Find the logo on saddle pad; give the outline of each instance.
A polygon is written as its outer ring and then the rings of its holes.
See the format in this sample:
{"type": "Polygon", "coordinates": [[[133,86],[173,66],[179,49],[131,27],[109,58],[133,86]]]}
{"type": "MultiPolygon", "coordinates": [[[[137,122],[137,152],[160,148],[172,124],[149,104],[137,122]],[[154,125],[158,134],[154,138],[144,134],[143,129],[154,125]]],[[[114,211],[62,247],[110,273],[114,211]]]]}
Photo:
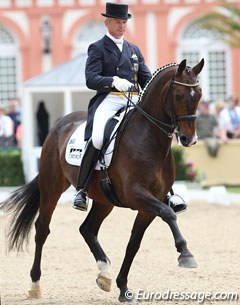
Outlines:
{"type": "MultiPolygon", "coordinates": [[[[79,166],[80,166],[81,162],[84,152],[86,144],[86,141],[84,141],[84,134],[85,130],[86,122],[84,122],[77,128],[71,136],[68,142],[65,153],[65,158],[67,163],[72,165],[79,166]]],[[[115,121],[117,119],[118,121],[111,134],[110,138],[114,137],[113,138],[105,152],[104,157],[105,165],[108,167],[110,164],[112,157],[112,153],[114,149],[115,138],[116,137],[111,135],[115,135],[117,129],[122,119],[121,115],[117,117],[114,117],[115,121]]],[[[98,162],[95,169],[97,170],[101,170],[104,166],[99,162],[98,162]]]]}

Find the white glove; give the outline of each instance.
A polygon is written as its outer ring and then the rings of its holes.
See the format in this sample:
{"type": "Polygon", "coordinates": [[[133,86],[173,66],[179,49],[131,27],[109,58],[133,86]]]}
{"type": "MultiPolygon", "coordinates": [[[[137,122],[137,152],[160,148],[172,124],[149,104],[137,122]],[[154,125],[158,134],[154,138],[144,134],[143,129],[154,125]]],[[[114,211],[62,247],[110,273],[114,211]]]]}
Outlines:
{"type": "Polygon", "coordinates": [[[114,76],[113,79],[113,81],[112,86],[116,88],[117,90],[121,92],[126,91],[127,91],[134,85],[126,79],[119,78],[118,76],[114,76]]]}

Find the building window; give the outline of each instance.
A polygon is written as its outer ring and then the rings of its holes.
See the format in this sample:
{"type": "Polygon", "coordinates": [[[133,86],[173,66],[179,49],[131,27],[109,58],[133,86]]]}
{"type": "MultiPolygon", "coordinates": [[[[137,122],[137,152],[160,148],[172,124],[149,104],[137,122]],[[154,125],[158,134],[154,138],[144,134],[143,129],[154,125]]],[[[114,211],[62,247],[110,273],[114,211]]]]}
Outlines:
{"type": "Polygon", "coordinates": [[[182,53],[182,57],[187,59],[187,65],[192,67],[193,66],[200,61],[200,56],[199,52],[189,52],[183,51],[182,53]]]}
{"type": "Polygon", "coordinates": [[[91,21],[79,29],[76,33],[74,38],[73,47],[73,57],[80,54],[87,54],[88,46],[92,43],[100,39],[105,35],[106,31],[106,29],[102,21],[91,21]]]}
{"type": "Polygon", "coordinates": [[[226,86],[227,82],[226,77],[226,55],[224,51],[217,51],[211,52],[210,50],[209,55],[209,78],[210,96],[211,100],[215,100],[219,98],[219,97],[223,97],[226,98],[227,96],[227,90],[226,86]]]}
{"type": "Polygon", "coordinates": [[[1,55],[0,60],[0,93],[1,99],[3,102],[15,97],[16,97],[17,93],[16,74],[16,59],[13,57],[2,57],[1,55]]]}
{"type": "Polygon", "coordinates": [[[8,29],[0,24],[0,103],[6,104],[9,99],[17,97],[17,89],[18,85],[17,76],[17,47],[13,37],[8,29]]]}
{"type": "Polygon", "coordinates": [[[201,28],[198,24],[189,24],[183,32],[180,40],[179,53],[178,51],[179,60],[186,58],[187,60],[187,64],[192,67],[203,58],[205,59],[205,65],[199,77],[203,91],[203,98],[212,101],[216,101],[220,99],[226,99],[231,94],[230,90],[231,86],[231,72],[229,68],[230,66],[230,51],[228,46],[224,42],[220,40],[220,36],[217,32],[201,28]]]}
{"type": "Polygon", "coordinates": [[[216,31],[212,31],[201,27],[197,24],[195,23],[190,23],[185,29],[183,33],[182,37],[184,40],[193,39],[198,39],[211,40],[215,40],[220,39],[220,37],[218,33],[216,31]]]}
{"type": "Polygon", "coordinates": [[[0,44],[5,44],[10,45],[14,44],[14,40],[10,33],[5,27],[0,24],[0,44]]]}

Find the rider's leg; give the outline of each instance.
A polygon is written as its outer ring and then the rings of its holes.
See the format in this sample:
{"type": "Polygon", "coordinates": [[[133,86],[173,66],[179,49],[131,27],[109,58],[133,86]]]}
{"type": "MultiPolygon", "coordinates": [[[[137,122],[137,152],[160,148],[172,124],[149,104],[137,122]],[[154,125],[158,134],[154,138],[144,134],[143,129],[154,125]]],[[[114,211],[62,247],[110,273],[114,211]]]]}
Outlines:
{"type": "Polygon", "coordinates": [[[124,97],[115,95],[109,94],[98,107],[95,113],[94,118],[93,124],[92,139],[94,147],[100,150],[102,146],[105,126],[108,119],[115,115],[117,111],[126,105],[127,103],[126,99],[124,97]]]}
{"type": "Polygon", "coordinates": [[[80,210],[85,211],[87,210],[88,202],[87,196],[87,192],[91,179],[94,170],[99,156],[100,151],[95,148],[92,143],[92,140],[90,139],[87,144],[85,150],[82,160],[80,169],[78,177],[77,184],[76,188],[78,192],[77,193],[74,200],[73,207],[80,210]]]}
{"type": "Polygon", "coordinates": [[[99,106],[96,111],[94,117],[93,125],[92,138],[87,145],[84,153],[78,177],[77,186],[76,188],[78,192],[77,193],[74,200],[73,207],[80,210],[86,211],[88,203],[87,194],[88,189],[91,179],[94,170],[99,157],[99,153],[101,149],[103,141],[105,125],[109,118],[113,116],[119,109],[126,105],[126,101],[124,98],[116,96],[112,96],[108,95],[99,106]]]}

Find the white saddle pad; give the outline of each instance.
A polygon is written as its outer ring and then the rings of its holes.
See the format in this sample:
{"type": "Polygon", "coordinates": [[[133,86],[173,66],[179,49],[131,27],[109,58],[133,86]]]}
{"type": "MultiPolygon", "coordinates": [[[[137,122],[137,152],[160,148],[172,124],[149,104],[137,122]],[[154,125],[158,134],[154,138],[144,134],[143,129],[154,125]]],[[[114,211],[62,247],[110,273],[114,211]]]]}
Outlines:
{"type": "MultiPolygon", "coordinates": [[[[86,123],[87,122],[84,122],[78,127],[72,135],[69,140],[66,148],[65,155],[66,162],[72,165],[79,166],[80,166],[82,158],[86,144],[86,141],[84,141],[84,134],[86,123]]],[[[108,167],[110,164],[112,156],[112,153],[114,148],[115,138],[110,142],[110,143],[109,147],[107,149],[104,157],[105,161],[105,165],[108,167]]],[[[112,133],[112,135],[114,134],[120,123],[122,119],[122,116],[118,117],[114,117],[120,121],[116,124],[116,125],[112,133]]],[[[103,166],[102,164],[98,162],[95,169],[100,171],[103,166]]]]}

